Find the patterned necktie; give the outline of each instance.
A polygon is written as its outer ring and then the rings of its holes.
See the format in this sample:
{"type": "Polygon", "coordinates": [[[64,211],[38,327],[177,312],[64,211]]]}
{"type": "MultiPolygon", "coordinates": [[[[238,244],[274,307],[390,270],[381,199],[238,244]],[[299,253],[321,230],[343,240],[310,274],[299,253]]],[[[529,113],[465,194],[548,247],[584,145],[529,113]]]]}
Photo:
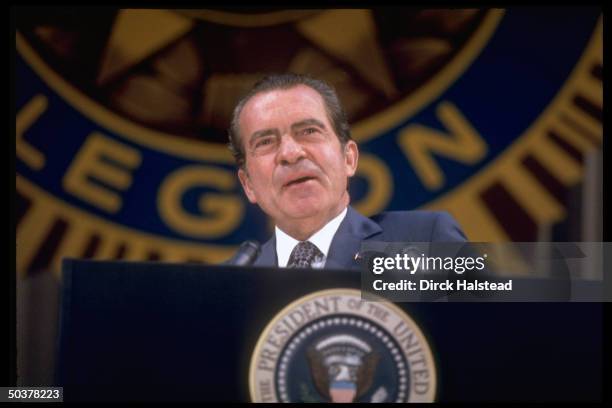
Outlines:
{"type": "Polygon", "coordinates": [[[287,266],[289,268],[310,268],[315,260],[319,261],[323,259],[323,254],[315,245],[308,241],[304,241],[298,243],[295,247],[291,253],[287,266]]]}

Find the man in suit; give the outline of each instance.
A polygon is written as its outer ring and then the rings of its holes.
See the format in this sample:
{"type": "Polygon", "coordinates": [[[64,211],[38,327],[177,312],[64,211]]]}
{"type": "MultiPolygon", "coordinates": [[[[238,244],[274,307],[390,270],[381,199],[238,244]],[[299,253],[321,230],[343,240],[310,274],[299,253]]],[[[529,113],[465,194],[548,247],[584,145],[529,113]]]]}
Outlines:
{"type": "Polygon", "coordinates": [[[258,204],[275,222],[275,234],[263,247],[254,264],[259,266],[353,268],[358,266],[356,256],[363,241],[369,240],[395,242],[465,241],[465,237],[458,225],[447,213],[419,211],[387,212],[369,220],[349,206],[348,178],[354,175],[357,168],[359,154],[357,145],[351,138],[349,126],[337,95],[331,87],[324,82],[297,74],[281,74],[264,78],[237,104],[232,117],[229,145],[238,165],[238,177],[250,202],[258,204]]]}

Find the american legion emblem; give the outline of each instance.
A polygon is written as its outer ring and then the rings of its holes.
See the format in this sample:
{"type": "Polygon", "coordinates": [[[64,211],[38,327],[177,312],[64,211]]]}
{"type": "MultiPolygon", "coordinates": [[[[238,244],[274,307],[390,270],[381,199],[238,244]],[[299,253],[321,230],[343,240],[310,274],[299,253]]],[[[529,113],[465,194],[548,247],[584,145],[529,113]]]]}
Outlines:
{"type": "Polygon", "coordinates": [[[272,72],[301,72],[329,82],[338,91],[360,150],[359,167],[349,186],[352,207],[368,216],[385,211],[425,209],[450,211],[472,242],[534,241],[549,226],[565,221],[571,212],[564,197],[582,180],[589,156],[601,150],[603,99],[603,24],[599,7],[477,9],[421,9],[409,7],[361,9],[203,9],[199,10],[32,8],[18,10],[15,35],[16,179],[17,270],[20,276],[59,270],[62,257],[213,263],[225,261],[245,239],[268,240],[272,227],[258,207],[248,204],[241,190],[232,156],[226,147],[228,123],[237,100],[261,77],[272,72]]]}
{"type": "Polygon", "coordinates": [[[251,358],[249,373],[250,398],[255,402],[432,402],[436,394],[436,369],[433,355],[425,337],[415,322],[400,308],[388,302],[367,302],[362,299],[359,291],[354,289],[332,289],[312,293],[293,302],[275,316],[261,334],[251,358]]]}

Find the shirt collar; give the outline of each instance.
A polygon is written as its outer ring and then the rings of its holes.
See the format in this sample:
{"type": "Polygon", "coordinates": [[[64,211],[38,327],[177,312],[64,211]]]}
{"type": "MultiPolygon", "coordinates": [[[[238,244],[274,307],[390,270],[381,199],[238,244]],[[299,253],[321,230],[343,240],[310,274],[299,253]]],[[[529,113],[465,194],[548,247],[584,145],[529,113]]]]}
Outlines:
{"type": "MultiPolygon", "coordinates": [[[[334,236],[347,213],[347,207],[340,214],[331,220],[322,228],[310,237],[308,240],[318,248],[323,254],[326,259],[334,236]]],[[[282,267],[286,267],[291,253],[296,245],[300,242],[287,234],[276,226],[275,228],[276,244],[276,250],[278,261],[278,266],[282,267]]]]}

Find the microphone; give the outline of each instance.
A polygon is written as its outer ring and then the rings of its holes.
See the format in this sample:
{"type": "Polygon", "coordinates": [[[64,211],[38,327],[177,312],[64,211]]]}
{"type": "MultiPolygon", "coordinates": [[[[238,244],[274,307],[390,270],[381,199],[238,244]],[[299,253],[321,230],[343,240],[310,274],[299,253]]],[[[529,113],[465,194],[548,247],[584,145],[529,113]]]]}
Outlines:
{"type": "Polygon", "coordinates": [[[231,265],[244,266],[251,265],[255,261],[258,256],[260,252],[261,246],[259,242],[253,240],[249,240],[242,243],[236,253],[227,263],[231,265]]]}

